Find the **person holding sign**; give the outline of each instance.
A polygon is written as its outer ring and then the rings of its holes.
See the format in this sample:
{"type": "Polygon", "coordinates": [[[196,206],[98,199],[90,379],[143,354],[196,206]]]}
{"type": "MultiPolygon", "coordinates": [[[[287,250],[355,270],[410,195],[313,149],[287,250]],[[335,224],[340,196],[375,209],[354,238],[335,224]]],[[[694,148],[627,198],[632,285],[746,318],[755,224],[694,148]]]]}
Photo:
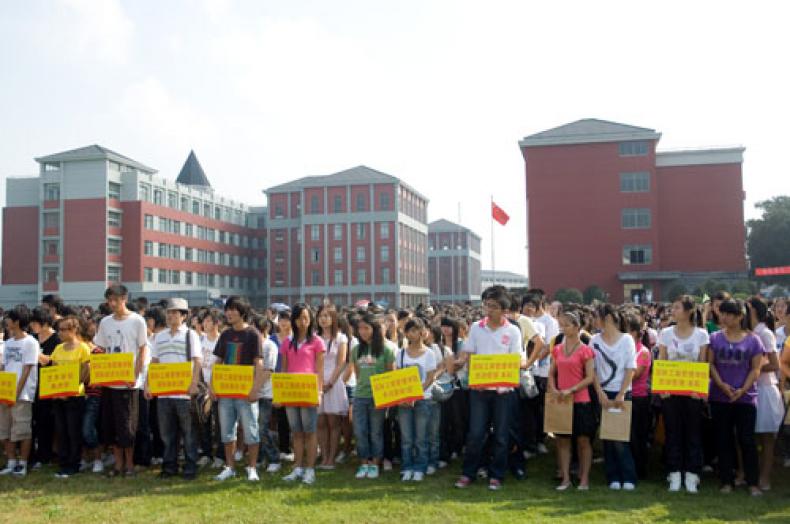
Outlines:
{"type": "MultiPolygon", "coordinates": [[[[316,321],[313,311],[307,304],[299,303],[293,306],[291,318],[293,336],[282,343],[279,349],[283,372],[290,373],[315,374],[318,380],[319,403],[323,387],[325,346],[321,337],[316,335],[316,321]]],[[[294,481],[300,479],[306,484],[313,484],[315,480],[315,465],[317,454],[317,406],[304,407],[286,406],[286,412],[293,439],[295,466],[291,473],[283,478],[287,481],[294,481]]]]}
{"type": "Polygon", "coordinates": [[[426,473],[429,457],[429,439],[428,430],[434,404],[429,389],[433,381],[437,367],[435,356],[423,343],[424,322],[419,318],[412,318],[405,323],[405,335],[408,342],[406,348],[399,350],[395,360],[398,370],[415,366],[418,370],[424,393],[424,399],[398,406],[398,415],[401,437],[401,481],[422,481],[426,473]]]}
{"type": "MultiPolygon", "coordinates": [[[[675,395],[661,394],[666,439],[664,451],[670,492],[680,491],[681,483],[683,480],[688,493],[697,493],[704,460],[701,432],[703,401],[698,395],[675,395]]],[[[671,307],[671,314],[675,324],[662,330],[659,335],[659,360],[690,362],[706,362],[709,342],[708,332],[703,327],[702,313],[695,304],[692,297],[685,295],[675,300],[671,307]]]]}
{"type": "MultiPolygon", "coordinates": [[[[591,440],[594,436],[597,428],[596,417],[589,393],[588,388],[594,381],[594,352],[590,347],[584,344],[580,338],[581,323],[577,313],[565,312],[560,315],[559,324],[563,337],[563,342],[552,349],[550,371],[548,375],[548,393],[562,400],[573,397],[573,425],[572,436],[576,438],[579,461],[579,490],[589,490],[589,474],[592,463],[592,451],[591,440]]],[[[570,475],[571,449],[571,435],[556,435],[559,466],[562,477],[561,483],[556,489],[561,492],[572,486],[570,475]]]]}
{"type": "MultiPolygon", "coordinates": [[[[242,423],[243,434],[248,453],[248,465],[246,469],[248,481],[256,482],[260,480],[257,471],[257,463],[260,439],[258,421],[259,411],[258,402],[264,379],[264,372],[261,334],[246,322],[250,314],[250,305],[243,297],[231,296],[226,301],[224,311],[229,328],[222,332],[214,351],[215,363],[230,365],[249,366],[254,367],[253,384],[246,398],[219,398],[219,412],[222,441],[225,447],[225,468],[214,478],[219,481],[224,481],[236,476],[235,469],[235,458],[238,422],[242,423]]],[[[212,398],[217,399],[212,382],[211,389],[212,398]]]]}
{"type": "MultiPolygon", "coordinates": [[[[200,339],[197,333],[184,323],[190,311],[187,301],[181,298],[172,298],[167,300],[166,311],[167,328],[154,335],[151,364],[172,364],[192,362],[191,380],[187,394],[164,395],[157,398],[157,417],[160,434],[164,447],[162,467],[160,478],[168,478],[178,474],[178,454],[179,434],[183,439],[183,446],[185,461],[183,476],[185,480],[195,480],[197,472],[197,436],[191,410],[190,397],[197,394],[202,364],[200,339]]],[[[153,396],[150,391],[150,376],[145,384],[145,396],[149,401],[153,396]]]]}
{"type": "Polygon", "coordinates": [[[38,357],[40,349],[37,341],[25,331],[31,318],[26,307],[18,306],[5,313],[4,323],[8,338],[5,343],[2,361],[0,361],[0,371],[15,373],[17,377],[15,403],[11,406],[0,404],[0,439],[3,443],[8,462],[4,469],[0,470],[0,475],[26,476],[27,472],[27,462],[30,454],[32,441],[32,407],[36,393],[38,357]],[[17,459],[17,444],[19,444],[19,455],[17,459]]]}
{"type": "Polygon", "coordinates": [[[52,365],[61,366],[68,364],[75,364],[79,366],[80,382],[79,391],[77,396],[53,399],[53,411],[55,423],[55,430],[58,437],[58,454],[60,469],[56,476],[60,478],[67,478],[79,472],[82,448],[82,430],[85,402],[85,391],[84,384],[89,381],[89,369],[90,347],[79,338],[80,323],[76,316],[70,315],[58,321],[58,331],[62,343],[56,346],[50,358],[52,365]]]}
{"type": "Polygon", "coordinates": [[[708,356],[712,381],[709,398],[717,442],[721,493],[731,493],[734,482],[734,455],[735,443],[733,437],[736,433],[741,453],[745,478],[752,495],[757,496],[762,494],[758,484],[758,461],[755,437],[757,390],[755,385],[761,371],[765,351],[759,338],[751,332],[751,318],[743,301],[723,300],[719,307],[719,316],[723,329],[711,335],[708,356]]]}
{"type": "MultiPolygon", "coordinates": [[[[482,459],[483,445],[489,429],[490,421],[493,421],[493,442],[492,459],[489,465],[489,490],[500,490],[507,466],[509,437],[512,408],[517,396],[512,388],[501,387],[490,389],[475,389],[470,392],[470,425],[463,464],[463,473],[454,485],[458,488],[465,488],[469,486],[476,475],[482,459]]],[[[510,308],[511,298],[503,286],[491,286],[482,293],[482,300],[486,317],[473,325],[460,357],[453,364],[456,369],[464,366],[472,355],[513,354],[522,355],[522,335],[520,329],[506,318],[505,313],[510,308]]]]}
{"type": "Polygon", "coordinates": [[[109,472],[110,478],[124,474],[135,477],[134,464],[134,444],[138,424],[139,392],[144,380],[143,367],[147,358],[148,348],[146,322],[139,314],[131,312],[127,307],[128,291],[126,287],[120,284],[114,284],[106,289],[104,296],[112,313],[101,320],[93,343],[109,354],[127,353],[133,355],[133,361],[135,381],[126,385],[105,387],[102,396],[102,424],[103,442],[113,446],[115,462],[114,468],[109,472]]]}
{"type": "Polygon", "coordinates": [[[358,320],[357,327],[358,342],[352,349],[351,359],[357,380],[353,401],[353,426],[357,447],[357,455],[361,463],[356,474],[357,479],[369,478],[374,479],[379,477],[379,467],[382,461],[384,444],[383,437],[383,429],[385,409],[376,409],[370,383],[371,376],[393,370],[397,347],[392,342],[385,340],[381,323],[375,315],[367,313],[358,320]]]}
{"type": "MultiPolygon", "coordinates": [[[[636,367],[636,351],[634,339],[627,332],[624,315],[611,304],[602,304],[597,310],[595,316],[596,323],[601,332],[593,336],[589,344],[595,351],[595,377],[594,384],[602,409],[619,410],[625,409],[624,401],[631,400],[631,383],[636,367]]],[[[629,442],[603,440],[607,482],[610,489],[631,491],[636,488],[637,476],[629,442]]]]}

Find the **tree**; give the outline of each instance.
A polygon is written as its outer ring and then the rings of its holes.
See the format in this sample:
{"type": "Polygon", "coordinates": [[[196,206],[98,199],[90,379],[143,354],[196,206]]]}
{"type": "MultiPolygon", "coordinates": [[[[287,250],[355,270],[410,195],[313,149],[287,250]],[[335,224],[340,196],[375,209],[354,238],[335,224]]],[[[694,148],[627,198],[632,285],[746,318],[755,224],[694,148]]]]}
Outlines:
{"type": "Polygon", "coordinates": [[[732,283],[732,293],[734,294],[738,293],[739,294],[754,295],[759,289],[758,283],[748,280],[740,280],[732,283]]]}
{"type": "MultiPolygon", "coordinates": [[[[747,251],[750,258],[752,268],[784,266],[790,265],[790,196],[779,196],[768,200],[758,202],[755,207],[761,210],[763,215],[759,218],[747,221],[748,232],[747,243],[747,251]]],[[[766,277],[765,282],[790,284],[790,275],[766,277]]]]}
{"type": "Polygon", "coordinates": [[[582,303],[583,299],[583,295],[578,289],[574,288],[561,288],[556,291],[555,296],[555,300],[559,301],[564,304],[574,303],[578,304],[582,303]]]}
{"type": "Polygon", "coordinates": [[[585,304],[592,304],[596,300],[602,302],[606,302],[606,293],[600,286],[594,285],[590,285],[584,290],[583,295],[583,299],[585,304]]]}
{"type": "Polygon", "coordinates": [[[699,287],[695,288],[694,294],[700,296],[707,295],[711,297],[715,294],[720,291],[729,291],[728,287],[724,282],[713,279],[708,279],[702,283],[699,287]]]}
{"type": "Polygon", "coordinates": [[[675,282],[668,290],[665,299],[670,302],[674,302],[676,300],[681,296],[687,293],[687,289],[685,285],[679,282],[675,282]]]}

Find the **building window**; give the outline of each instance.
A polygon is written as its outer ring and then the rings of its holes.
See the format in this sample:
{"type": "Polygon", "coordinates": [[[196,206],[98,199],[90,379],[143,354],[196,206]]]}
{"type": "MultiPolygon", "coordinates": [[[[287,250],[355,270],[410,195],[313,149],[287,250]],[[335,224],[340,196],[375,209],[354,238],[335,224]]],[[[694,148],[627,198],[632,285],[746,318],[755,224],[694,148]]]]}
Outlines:
{"type": "Polygon", "coordinates": [[[211,218],[211,205],[207,203],[204,203],[203,208],[203,216],[208,217],[206,218],[211,218]]]}
{"type": "Polygon", "coordinates": [[[184,212],[188,212],[189,210],[189,198],[184,196],[182,196],[180,200],[180,210],[184,212]]]}
{"type": "Polygon", "coordinates": [[[185,260],[188,261],[193,261],[193,248],[189,247],[185,247],[185,260]]]}
{"type": "Polygon", "coordinates": [[[366,270],[364,269],[358,269],[357,272],[357,285],[365,285],[366,283],[366,270]]]}
{"type": "Polygon", "coordinates": [[[121,192],[121,184],[116,182],[108,182],[108,198],[111,199],[120,200],[121,192]]]}
{"type": "Polygon", "coordinates": [[[623,247],[622,259],[623,265],[637,265],[652,264],[652,247],[648,245],[627,245],[623,247]]]}
{"type": "Polygon", "coordinates": [[[59,256],[58,249],[58,241],[54,240],[48,240],[43,242],[43,249],[45,256],[59,256]]]}
{"type": "Polygon", "coordinates": [[[389,239],[389,233],[390,229],[389,227],[389,223],[383,222],[384,223],[380,223],[380,239],[385,240],[389,239]]]}
{"type": "Polygon", "coordinates": [[[317,286],[320,285],[320,272],[316,270],[312,270],[314,271],[311,271],[311,282],[313,286],[317,286]]]}
{"type": "Polygon", "coordinates": [[[280,205],[275,205],[274,212],[274,218],[278,219],[280,218],[284,218],[284,214],[283,207],[280,205]]]}
{"type": "Polygon", "coordinates": [[[108,211],[108,226],[112,227],[121,228],[121,218],[122,216],[120,212],[114,211],[108,211]]]}
{"type": "Polygon", "coordinates": [[[343,238],[343,225],[341,224],[335,224],[333,228],[333,239],[336,241],[341,241],[343,238]]]}
{"type": "Polygon", "coordinates": [[[44,199],[48,201],[55,201],[60,200],[60,191],[59,184],[44,184],[44,199]]]}
{"type": "Polygon", "coordinates": [[[171,283],[174,284],[180,284],[180,271],[178,270],[172,270],[171,273],[171,283]]]}
{"type": "Polygon", "coordinates": [[[147,215],[147,213],[144,217],[144,225],[145,229],[154,230],[153,217],[152,215],[147,215]]]}
{"type": "Polygon", "coordinates": [[[339,286],[343,285],[343,270],[335,270],[334,273],[334,282],[333,282],[335,286],[339,286]]]}
{"type": "Polygon", "coordinates": [[[107,243],[107,253],[110,254],[116,254],[116,255],[121,253],[121,240],[116,238],[108,238],[107,243]]]}
{"type": "Polygon", "coordinates": [[[216,275],[214,274],[208,274],[208,285],[212,287],[216,286],[215,285],[216,280],[215,279],[216,275]]]}
{"type": "Polygon", "coordinates": [[[121,283],[121,268],[118,266],[107,266],[107,281],[112,282],[121,283]]]}
{"type": "Polygon", "coordinates": [[[177,245],[172,245],[171,248],[171,252],[170,254],[171,258],[180,260],[181,258],[181,246],[177,245]]]}
{"type": "Polygon", "coordinates": [[[336,195],[333,200],[333,212],[336,213],[341,213],[342,211],[342,197],[338,195],[336,195]]]}
{"type": "Polygon", "coordinates": [[[168,270],[159,268],[157,271],[158,273],[158,281],[160,284],[164,284],[168,283],[168,277],[169,273],[168,270]]]}
{"type": "Polygon", "coordinates": [[[365,247],[363,246],[358,246],[356,249],[356,260],[359,262],[364,262],[366,259],[366,254],[365,247]]]}
{"type": "Polygon", "coordinates": [[[196,215],[200,215],[200,202],[196,200],[195,199],[192,203],[192,213],[196,215]]]}
{"type": "Polygon", "coordinates": [[[317,195],[312,195],[310,201],[310,213],[315,214],[319,213],[319,199],[317,195]]]}
{"type": "Polygon", "coordinates": [[[44,229],[55,229],[59,228],[59,213],[55,212],[53,213],[44,213],[43,218],[44,216],[44,229]]]}
{"type": "Polygon", "coordinates": [[[168,244],[164,243],[159,243],[158,250],[158,256],[164,258],[168,256],[169,249],[168,248],[168,244]]]}
{"type": "Polygon", "coordinates": [[[184,284],[189,286],[193,285],[193,273],[190,271],[185,271],[184,274],[184,284]]]}
{"type": "Polygon", "coordinates": [[[140,184],[139,187],[139,199],[146,202],[150,201],[151,189],[149,185],[147,184],[140,184]]]}
{"type": "Polygon", "coordinates": [[[618,147],[620,156],[646,156],[648,153],[649,146],[647,141],[630,141],[628,142],[623,142],[619,143],[618,147]]]}
{"type": "Polygon", "coordinates": [[[43,271],[44,282],[55,283],[58,281],[58,268],[43,268],[42,273],[43,271]]]}
{"type": "Polygon", "coordinates": [[[153,242],[151,241],[145,241],[144,244],[144,255],[147,256],[153,256],[153,242]]]}
{"type": "Polygon", "coordinates": [[[649,208],[627,208],[622,210],[621,217],[621,224],[623,229],[646,229],[651,227],[651,214],[649,208]]]}
{"type": "Polygon", "coordinates": [[[357,227],[356,236],[358,240],[362,240],[365,239],[365,224],[363,223],[357,223],[356,225],[357,227]]]}
{"type": "Polygon", "coordinates": [[[379,197],[379,201],[381,210],[386,210],[384,211],[390,210],[391,202],[389,193],[380,193],[379,197]]]}
{"type": "Polygon", "coordinates": [[[341,263],[343,260],[342,252],[342,248],[340,247],[335,247],[334,250],[334,255],[333,259],[335,263],[341,263]]]}
{"type": "Polygon", "coordinates": [[[390,253],[389,252],[389,246],[382,246],[381,249],[381,262],[388,262],[390,253]]]}
{"type": "Polygon", "coordinates": [[[181,233],[181,222],[179,221],[173,220],[170,225],[171,227],[171,232],[174,234],[180,235],[181,233]]]}
{"type": "Polygon", "coordinates": [[[362,193],[358,193],[356,196],[356,211],[365,211],[366,209],[365,195],[362,193]]]}
{"type": "Polygon", "coordinates": [[[312,248],[314,249],[311,249],[311,258],[312,262],[316,263],[320,261],[320,250],[316,248],[312,248]]]}
{"type": "Polygon", "coordinates": [[[193,232],[193,225],[190,223],[185,223],[185,236],[192,237],[193,237],[194,233],[193,232]]]}
{"type": "Polygon", "coordinates": [[[144,281],[147,282],[153,282],[153,269],[149,267],[145,267],[144,270],[144,281]]]}
{"type": "Polygon", "coordinates": [[[316,241],[320,240],[320,229],[318,225],[311,225],[311,239],[312,241],[316,241]]]}
{"type": "Polygon", "coordinates": [[[390,284],[390,268],[388,267],[383,267],[382,269],[381,267],[381,272],[382,284],[390,284]]]}
{"type": "Polygon", "coordinates": [[[160,189],[155,189],[153,193],[154,196],[153,203],[157,205],[163,205],[163,193],[160,189]]]}
{"type": "Polygon", "coordinates": [[[633,172],[629,173],[620,173],[620,191],[628,193],[641,192],[649,192],[650,190],[649,186],[650,176],[650,172],[633,172]]]}

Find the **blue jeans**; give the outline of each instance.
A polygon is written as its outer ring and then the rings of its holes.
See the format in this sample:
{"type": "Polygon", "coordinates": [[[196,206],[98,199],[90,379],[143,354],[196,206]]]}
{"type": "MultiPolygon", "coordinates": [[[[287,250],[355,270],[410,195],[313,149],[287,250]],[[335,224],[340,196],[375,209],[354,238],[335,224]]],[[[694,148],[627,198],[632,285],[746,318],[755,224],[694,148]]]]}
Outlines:
{"type": "Polygon", "coordinates": [[[286,414],[289,424],[292,433],[315,433],[317,428],[317,420],[318,418],[317,407],[290,407],[286,407],[286,414]]]}
{"type": "Polygon", "coordinates": [[[493,423],[493,440],[492,459],[489,465],[489,478],[502,481],[507,468],[510,422],[512,410],[511,405],[516,399],[515,391],[500,394],[495,391],[485,391],[471,390],[469,399],[470,407],[470,424],[462,470],[464,475],[470,479],[474,479],[482,459],[483,448],[492,421],[493,423]]]}
{"type": "Polygon", "coordinates": [[[401,470],[425,473],[429,459],[429,429],[433,408],[437,404],[431,400],[416,401],[414,407],[398,406],[398,413],[401,436],[401,470]]]}
{"type": "Polygon", "coordinates": [[[272,399],[261,398],[258,401],[259,414],[258,419],[260,442],[260,447],[259,462],[264,458],[271,464],[280,462],[279,451],[277,444],[273,438],[269,428],[272,415],[272,399]]]}
{"type": "Polygon", "coordinates": [[[431,411],[428,426],[428,440],[429,444],[428,465],[437,468],[440,456],[441,444],[442,407],[441,403],[430,400],[431,406],[431,411]]]}
{"type": "Polygon", "coordinates": [[[82,431],[83,445],[89,449],[94,449],[99,446],[98,424],[101,408],[101,397],[86,396],[82,427],[82,431]]]}
{"type": "Polygon", "coordinates": [[[353,428],[357,446],[357,453],[359,460],[381,460],[383,456],[383,425],[386,410],[382,409],[380,410],[376,409],[372,398],[355,397],[353,400],[353,428]]]}
{"type": "Polygon", "coordinates": [[[174,474],[178,473],[178,455],[179,433],[183,437],[185,460],[184,471],[185,475],[197,473],[197,436],[194,429],[190,407],[190,401],[185,399],[157,398],[157,410],[160,435],[164,444],[163,463],[162,470],[167,473],[174,474]]]}
{"type": "Polygon", "coordinates": [[[245,445],[254,445],[259,444],[260,438],[258,420],[259,411],[258,406],[258,402],[250,402],[245,399],[225,398],[219,398],[219,411],[221,438],[224,445],[236,441],[238,421],[241,421],[245,445]]]}
{"type": "MultiPolygon", "coordinates": [[[[637,478],[635,465],[629,442],[611,441],[603,440],[606,479],[608,484],[615,482],[636,484],[637,478]]],[[[605,391],[607,397],[611,400],[615,398],[618,392],[613,392],[605,391]]],[[[631,394],[627,393],[625,397],[626,400],[631,400],[631,394]]]]}

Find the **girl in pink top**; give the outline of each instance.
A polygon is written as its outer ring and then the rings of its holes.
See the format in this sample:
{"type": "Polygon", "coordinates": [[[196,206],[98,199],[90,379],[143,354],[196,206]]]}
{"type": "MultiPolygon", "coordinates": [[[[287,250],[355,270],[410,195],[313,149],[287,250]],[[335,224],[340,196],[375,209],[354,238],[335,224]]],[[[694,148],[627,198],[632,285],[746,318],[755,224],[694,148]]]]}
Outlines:
{"type": "MultiPolygon", "coordinates": [[[[553,348],[551,366],[548,378],[548,394],[564,399],[573,396],[573,434],[577,439],[577,447],[579,459],[579,490],[589,490],[589,473],[592,462],[591,440],[596,430],[595,416],[588,390],[594,379],[594,351],[580,340],[580,318],[573,312],[564,312],[559,319],[559,324],[563,337],[563,343],[553,348]]],[[[571,446],[571,435],[557,435],[557,445],[558,459],[562,480],[556,490],[563,491],[572,486],[570,478],[571,446]]]]}
{"type": "MultiPolygon", "coordinates": [[[[317,375],[319,399],[320,403],[323,386],[323,373],[325,348],[323,340],[315,334],[316,328],[315,316],[310,306],[300,303],[293,306],[291,318],[293,336],[282,343],[280,347],[280,357],[283,361],[282,370],[287,373],[309,373],[317,375]]],[[[315,480],[315,465],[317,454],[317,406],[305,407],[286,406],[286,412],[293,439],[295,466],[292,472],[283,479],[287,481],[295,481],[301,479],[304,484],[313,484],[315,480]]]]}

